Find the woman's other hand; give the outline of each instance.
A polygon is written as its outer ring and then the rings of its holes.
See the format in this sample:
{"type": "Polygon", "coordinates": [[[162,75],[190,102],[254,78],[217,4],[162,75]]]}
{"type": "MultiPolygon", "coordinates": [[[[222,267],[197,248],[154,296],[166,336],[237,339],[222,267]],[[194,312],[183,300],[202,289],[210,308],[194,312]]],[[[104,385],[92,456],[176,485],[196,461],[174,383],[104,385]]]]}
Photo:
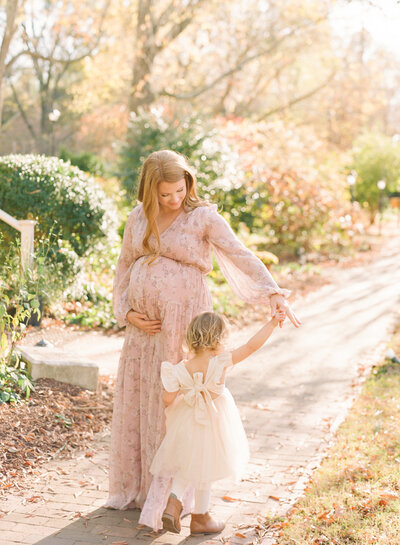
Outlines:
{"type": "Polygon", "coordinates": [[[147,315],[131,310],[127,313],[126,317],[129,323],[140,329],[148,334],[153,336],[161,331],[161,320],[150,320],[147,315]]]}
{"type": "MultiPolygon", "coordinates": [[[[271,312],[273,317],[278,310],[283,310],[288,318],[289,318],[295,327],[300,327],[301,322],[296,316],[288,304],[283,296],[279,294],[273,294],[270,298],[271,312]]],[[[282,322],[280,322],[280,327],[282,327],[282,322]]]]}

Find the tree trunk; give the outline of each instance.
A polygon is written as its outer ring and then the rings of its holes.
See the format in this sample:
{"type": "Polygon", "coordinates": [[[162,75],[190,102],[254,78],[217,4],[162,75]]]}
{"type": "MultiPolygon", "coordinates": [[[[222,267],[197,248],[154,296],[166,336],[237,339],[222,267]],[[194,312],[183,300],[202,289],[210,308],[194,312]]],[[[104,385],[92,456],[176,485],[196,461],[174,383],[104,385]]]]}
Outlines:
{"type": "Polygon", "coordinates": [[[15,24],[19,5],[19,0],[7,0],[5,12],[6,16],[4,34],[1,42],[0,51],[0,135],[1,137],[2,116],[4,97],[4,80],[6,72],[6,59],[9,49],[11,41],[17,28],[15,24]]]}

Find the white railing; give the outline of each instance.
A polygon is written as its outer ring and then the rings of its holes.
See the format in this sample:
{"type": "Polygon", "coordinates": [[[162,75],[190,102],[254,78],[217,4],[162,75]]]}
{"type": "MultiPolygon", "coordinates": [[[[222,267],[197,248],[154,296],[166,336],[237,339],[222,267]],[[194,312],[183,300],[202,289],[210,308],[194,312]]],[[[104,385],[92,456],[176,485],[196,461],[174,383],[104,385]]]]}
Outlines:
{"type": "Polygon", "coordinates": [[[0,219],[2,220],[17,230],[21,232],[21,263],[23,271],[31,270],[33,265],[34,245],[34,228],[37,221],[31,220],[17,220],[2,210],[0,208],[0,219]]]}

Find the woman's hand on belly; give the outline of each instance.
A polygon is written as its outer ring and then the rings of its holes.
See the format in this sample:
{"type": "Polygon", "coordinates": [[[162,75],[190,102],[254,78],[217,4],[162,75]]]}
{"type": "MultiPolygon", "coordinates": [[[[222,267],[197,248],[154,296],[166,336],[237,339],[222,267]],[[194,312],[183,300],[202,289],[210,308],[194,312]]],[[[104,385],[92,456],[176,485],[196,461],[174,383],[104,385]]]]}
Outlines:
{"type": "Polygon", "coordinates": [[[154,335],[161,331],[161,320],[150,320],[146,314],[139,313],[131,309],[127,314],[127,319],[129,323],[140,329],[150,335],[154,335]]]}

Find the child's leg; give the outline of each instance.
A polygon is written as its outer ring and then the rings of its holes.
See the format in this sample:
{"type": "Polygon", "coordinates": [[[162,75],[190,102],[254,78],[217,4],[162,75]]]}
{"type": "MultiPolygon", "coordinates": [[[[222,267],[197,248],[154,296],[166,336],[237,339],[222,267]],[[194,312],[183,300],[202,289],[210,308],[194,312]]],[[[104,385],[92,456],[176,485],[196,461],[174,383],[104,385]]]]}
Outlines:
{"type": "Polygon", "coordinates": [[[180,517],[182,510],[182,503],[184,494],[188,485],[188,484],[185,480],[174,477],[169,498],[162,516],[163,528],[174,533],[180,533],[181,529],[180,517]]]}
{"type": "Polygon", "coordinates": [[[201,489],[203,490],[197,489],[195,491],[195,502],[193,514],[204,514],[208,512],[210,502],[211,492],[211,488],[206,489],[201,489]]]}
{"type": "Polygon", "coordinates": [[[179,477],[174,477],[172,484],[171,491],[171,495],[172,495],[177,498],[181,503],[186,490],[188,486],[188,483],[183,479],[177,478],[179,477]]]}
{"type": "Polygon", "coordinates": [[[190,527],[191,535],[212,534],[221,532],[226,527],[224,523],[214,519],[208,511],[210,502],[211,490],[210,488],[206,489],[195,489],[195,505],[193,513],[192,512],[190,527]]]}

